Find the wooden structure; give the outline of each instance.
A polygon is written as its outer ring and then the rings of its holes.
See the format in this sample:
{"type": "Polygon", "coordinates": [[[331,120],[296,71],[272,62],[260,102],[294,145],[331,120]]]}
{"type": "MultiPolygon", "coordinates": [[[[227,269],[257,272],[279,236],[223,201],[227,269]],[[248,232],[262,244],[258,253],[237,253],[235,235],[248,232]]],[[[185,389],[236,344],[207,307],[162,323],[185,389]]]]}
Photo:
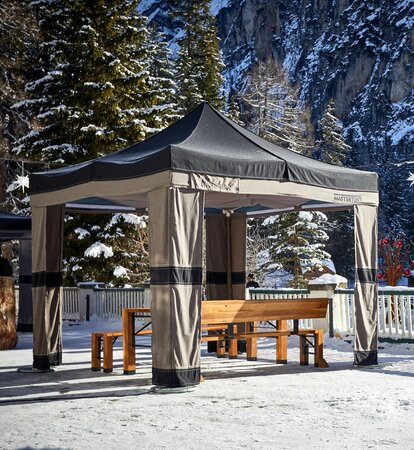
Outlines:
{"type": "MultiPolygon", "coordinates": [[[[211,334],[201,336],[201,342],[218,341],[217,357],[225,357],[225,343],[228,342],[228,354],[230,359],[237,359],[237,340],[246,338],[247,344],[247,360],[257,360],[257,339],[261,337],[276,337],[276,362],[280,364],[287,364],[287,336],[296,335],[300,336],[300,365],[307,365],[309,361],[309,348],[314,347],[314,367],[328,367],[323,357],[323,329],[313,329],[299,330],[297,323],[300,319],[319,318],[326,318],[328,299],[316,299],[232,300],[222,300],[206,301],[202,303],[202,331],[207,331],[211,334]],[[262,331],[257,331],[255,322],[277,320],[277,329],[262,331]],[[287,320],[293,320],[295,324],[293,330],[287,330],[287,320]],[[243,330],[238,332],[238,328],[243,330]]],[[[123,310],[123,331],[92,333],[92,371],[101,371],[101,354],[103,350],[103,372],[110,373],[113,369],[113,344],[118,337],[123,337],[123,354],[124,374],[134,374],[136,370],[135,345],[135,336],[146,335],[151,335],[153,331],[143,328],[135,332],[134,325],[135,314],[149,314],[150,310],[146,308],[128,308],[123,310]]]]}

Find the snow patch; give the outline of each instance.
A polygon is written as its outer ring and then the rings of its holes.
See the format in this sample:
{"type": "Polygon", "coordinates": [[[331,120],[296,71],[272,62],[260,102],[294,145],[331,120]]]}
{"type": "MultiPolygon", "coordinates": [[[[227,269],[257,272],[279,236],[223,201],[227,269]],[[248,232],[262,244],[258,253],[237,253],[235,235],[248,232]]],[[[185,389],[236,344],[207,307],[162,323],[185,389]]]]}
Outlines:
{"type": "Polygon", "coordinates": [[[106,245],[98,241],[93,244],[85,250],[84,255],[86,257],[91,257],[96,258],[101,256],[101,255],[105,258],[111,257],[113,256],[113,252],[112,247],[106,245]]]}

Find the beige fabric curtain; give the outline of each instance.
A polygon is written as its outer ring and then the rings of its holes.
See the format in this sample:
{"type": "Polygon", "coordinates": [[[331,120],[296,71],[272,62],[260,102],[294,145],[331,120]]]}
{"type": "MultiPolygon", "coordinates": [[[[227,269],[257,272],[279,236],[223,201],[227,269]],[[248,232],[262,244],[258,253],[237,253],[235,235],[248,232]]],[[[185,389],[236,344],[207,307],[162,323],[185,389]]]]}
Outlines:
{"type": "Polygon", "coordinates": [[[368,365],[377,364],[378,312],[377,259],[377,207],[372,206],[354,205],[355,231],[355,260],[356,266],[355,289],[355,329],[354,352],[354,364],[359,365],[368,365]]]}
{"type": "MultiPolygon", "coordinates": [[[[246,258],[246,215],[242,214],[207,214],[206,219],[206,291],[207,300],[232,299],[245,299],[245,286],[246,278],[245,274],[246,258]]],[[[208,352],[211,353],[217,351],[217,342],[208,342],[208,352]]],[[[239,340],[237,344],[239,352],[245,352],[246,341],[239,340]]],[[[244,331],[244,324],[239,324],[239,331],[244,331]]]]}
{"type": "Polygon", "coordinates": [[[246,241],[246,216],[243,214],[234,214],[227,216],[224,214],[208,214],[206,217],[206,269],[207,273],[206,294],[208,300],[225,299],[245,299],[245,289],[246,241]]]}
{"type": "Polygon", "coordinates": [[[167,188],[149,192],[150,252],[151,293],[153,384],[170,387],[177,387],[200,383],[200,324],[202,283],[202,240],[204,201],[204,193],[197,191],[181,190],[177,188],[167,188]]]}
{"type": "Polygon", "coordinates": [[[62,308],[63,294],[62,283],[63,215],[64,209],[62,205],[46,207],[32,208],[32,284],[33,306],[33,367],[42,370],[49,369],[51,365],[59,365],[62,360],[62,308]]]}
{"type": "Polygon", "coordinates": [[[17,331],[24,332],[33,332],[33,317],[32,294],[32,275],[31,277],[32,269],[32,240],[20,240],[19,245],[19,310],[17,331]]]}

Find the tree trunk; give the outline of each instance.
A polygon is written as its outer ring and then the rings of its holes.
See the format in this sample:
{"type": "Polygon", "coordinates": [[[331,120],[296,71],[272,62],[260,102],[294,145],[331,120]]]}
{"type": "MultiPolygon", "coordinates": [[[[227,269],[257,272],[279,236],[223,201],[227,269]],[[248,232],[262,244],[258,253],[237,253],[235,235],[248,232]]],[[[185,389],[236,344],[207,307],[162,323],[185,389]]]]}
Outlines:
{"type": "Polygon", "coordinates": [[[14,293],[13,282],[13,277],[8,277],[0,276],[0,350],[12,349],[16,347],[18,339],[16,332],[16,313],[14,293]]]}

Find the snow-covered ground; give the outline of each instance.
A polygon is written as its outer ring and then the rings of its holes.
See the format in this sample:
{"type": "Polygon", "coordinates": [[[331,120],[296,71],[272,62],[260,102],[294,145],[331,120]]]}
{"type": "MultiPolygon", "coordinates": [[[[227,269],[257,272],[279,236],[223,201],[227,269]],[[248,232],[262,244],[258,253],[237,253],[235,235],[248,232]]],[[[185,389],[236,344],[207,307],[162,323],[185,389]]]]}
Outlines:
{"type": "MultiPolygon", "coordinates": [[[[114,374],[90,372],[90,331],[120,328],[120,323],[92,322],[73,326],[64,325],[64,363],[50,374],[18,374],[15,369],[32,363],[31,335],[21,334],[17,349],[0,352],[0,449],[40,448],[57,449],[148,449],[241,449],[354,449],[383,448],[414,449],[414,344],[381,344],[380,365],[376,368],[359,369],[352,366],[352,345],[342,340],[326,338],[325,358],[331,364],[328,369],[299,366],[296,337],[290,339],[288,365],[275,365],[274,340],[262,340],[259,345],[259,361],[248,363],[242,355],[237,360],[219,359],[207,355],[203,345],[202,369],[206,381],[192,392],[163,395],[151,386],[151,357],[149,347],[138,347],[139,370],[135,376],[122,375],[122,360],[121,343],[116,344],[114,374]]],[[[149,345],[149,338],[142,338],[145,345],[149,345]]]]}

